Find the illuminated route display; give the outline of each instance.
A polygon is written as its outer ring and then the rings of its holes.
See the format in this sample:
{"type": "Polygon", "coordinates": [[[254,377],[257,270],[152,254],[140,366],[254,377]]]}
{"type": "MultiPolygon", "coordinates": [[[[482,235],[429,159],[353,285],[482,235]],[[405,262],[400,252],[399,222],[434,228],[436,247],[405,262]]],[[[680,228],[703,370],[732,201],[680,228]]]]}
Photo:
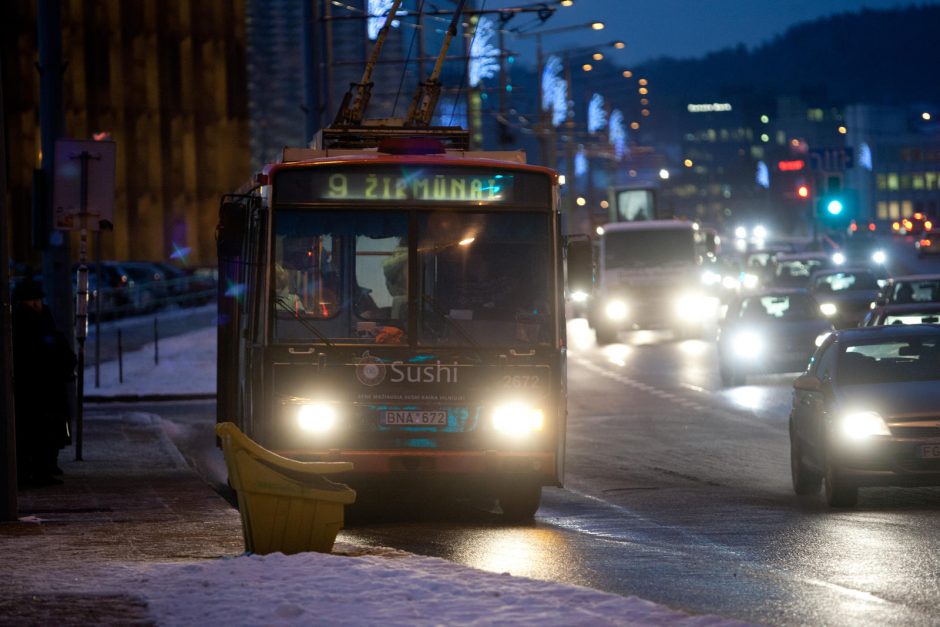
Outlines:
{"type": "Polygon", "coordinates": [[[549,202],[545,176],[537,173],[512,171],[500,171],[478,168],[376,166],[346,166],[341,169],[324,167],[288,169],[277,172],[274,181],[275,203],[282,204],[339,201],[380,202],[410,201],[482,204],[544,204],[549,202]]]}

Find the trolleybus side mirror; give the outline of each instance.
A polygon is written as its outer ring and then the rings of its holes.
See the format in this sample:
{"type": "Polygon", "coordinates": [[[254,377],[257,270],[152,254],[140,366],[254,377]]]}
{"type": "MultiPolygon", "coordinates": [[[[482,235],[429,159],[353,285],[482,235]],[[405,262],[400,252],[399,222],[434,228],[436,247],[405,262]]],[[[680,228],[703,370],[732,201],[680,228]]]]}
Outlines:
{"type": "Polygon", "coordinates": [[[567,282],[568,292],[573,298],[579,293],[588,296],[592,294],[595,280],[594,246],[588,236],[569,236],[566,243],[567,253],[567,282]]]}
{"type": "Polygon", "coordinates": [[[239,202],[223,202],[220,208],[217,236],[217,244],[220,257],[225,258],[232,258],[237,257],[241,254],[244,235],[247,224],[247,206],[239,202]]]}

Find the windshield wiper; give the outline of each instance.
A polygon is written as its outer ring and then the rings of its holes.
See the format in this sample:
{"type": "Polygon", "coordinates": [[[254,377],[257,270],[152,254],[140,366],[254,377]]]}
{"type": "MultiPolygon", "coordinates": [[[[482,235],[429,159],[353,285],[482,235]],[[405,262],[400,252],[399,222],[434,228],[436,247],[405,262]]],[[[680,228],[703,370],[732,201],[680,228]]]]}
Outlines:
{"type": "MultiPolygon", "coordinates": [[[[332,348],[333,344],[328,337],[319,330],[308,320],[300,317],[294,313],[293,318],[302,324],[302,326],[328,347],[332,348]]],[[[275,303],[280,306],[281,309],[288,312],[293,312],[293,309],[285,296],[275,296],[275,303]]]]}

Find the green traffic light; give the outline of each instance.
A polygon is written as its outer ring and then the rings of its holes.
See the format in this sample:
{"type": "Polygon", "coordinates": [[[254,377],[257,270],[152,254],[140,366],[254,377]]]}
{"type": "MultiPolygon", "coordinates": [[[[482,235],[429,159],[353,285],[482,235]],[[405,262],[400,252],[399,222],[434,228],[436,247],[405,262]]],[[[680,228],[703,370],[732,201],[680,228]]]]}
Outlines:
{"type": "Polygon", "coordinates": [[[829,214],[834,215],[839,215],[843,210],[844,207],[843,202],[837,199],[833,199],[828,202],[826,208],[829,214]]]}

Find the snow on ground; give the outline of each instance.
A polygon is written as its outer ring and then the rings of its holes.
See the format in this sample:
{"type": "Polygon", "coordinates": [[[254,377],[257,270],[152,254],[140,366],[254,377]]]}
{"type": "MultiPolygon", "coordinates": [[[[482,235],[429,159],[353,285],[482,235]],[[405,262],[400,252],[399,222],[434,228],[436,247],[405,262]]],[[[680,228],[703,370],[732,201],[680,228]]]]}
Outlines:
{"type": "MultiPolygon", "coordinates": [[[[160,625],[311,625],[483,625],[536,624],[542,626],[601,625],[731,625],[739,622],[713,616],[691,616],[642,599],[611,594],[580,587],[470,569],[444,560],[389,550],[385,553],[356,556],[318,553],[255,555],[187,563],[123,564],[111,578],[114,592],[146,597],[150,613],[160,625]]],[[[216,331],[210,327],[159,341],[159,364],[155,364],[153,345],[123,355],[124,382],[119,384],[117,362],[102,363],[99,388],[94,387],[94,366],[85,369],[85,395],[213,393],[215,388],[216,331]]]]}

